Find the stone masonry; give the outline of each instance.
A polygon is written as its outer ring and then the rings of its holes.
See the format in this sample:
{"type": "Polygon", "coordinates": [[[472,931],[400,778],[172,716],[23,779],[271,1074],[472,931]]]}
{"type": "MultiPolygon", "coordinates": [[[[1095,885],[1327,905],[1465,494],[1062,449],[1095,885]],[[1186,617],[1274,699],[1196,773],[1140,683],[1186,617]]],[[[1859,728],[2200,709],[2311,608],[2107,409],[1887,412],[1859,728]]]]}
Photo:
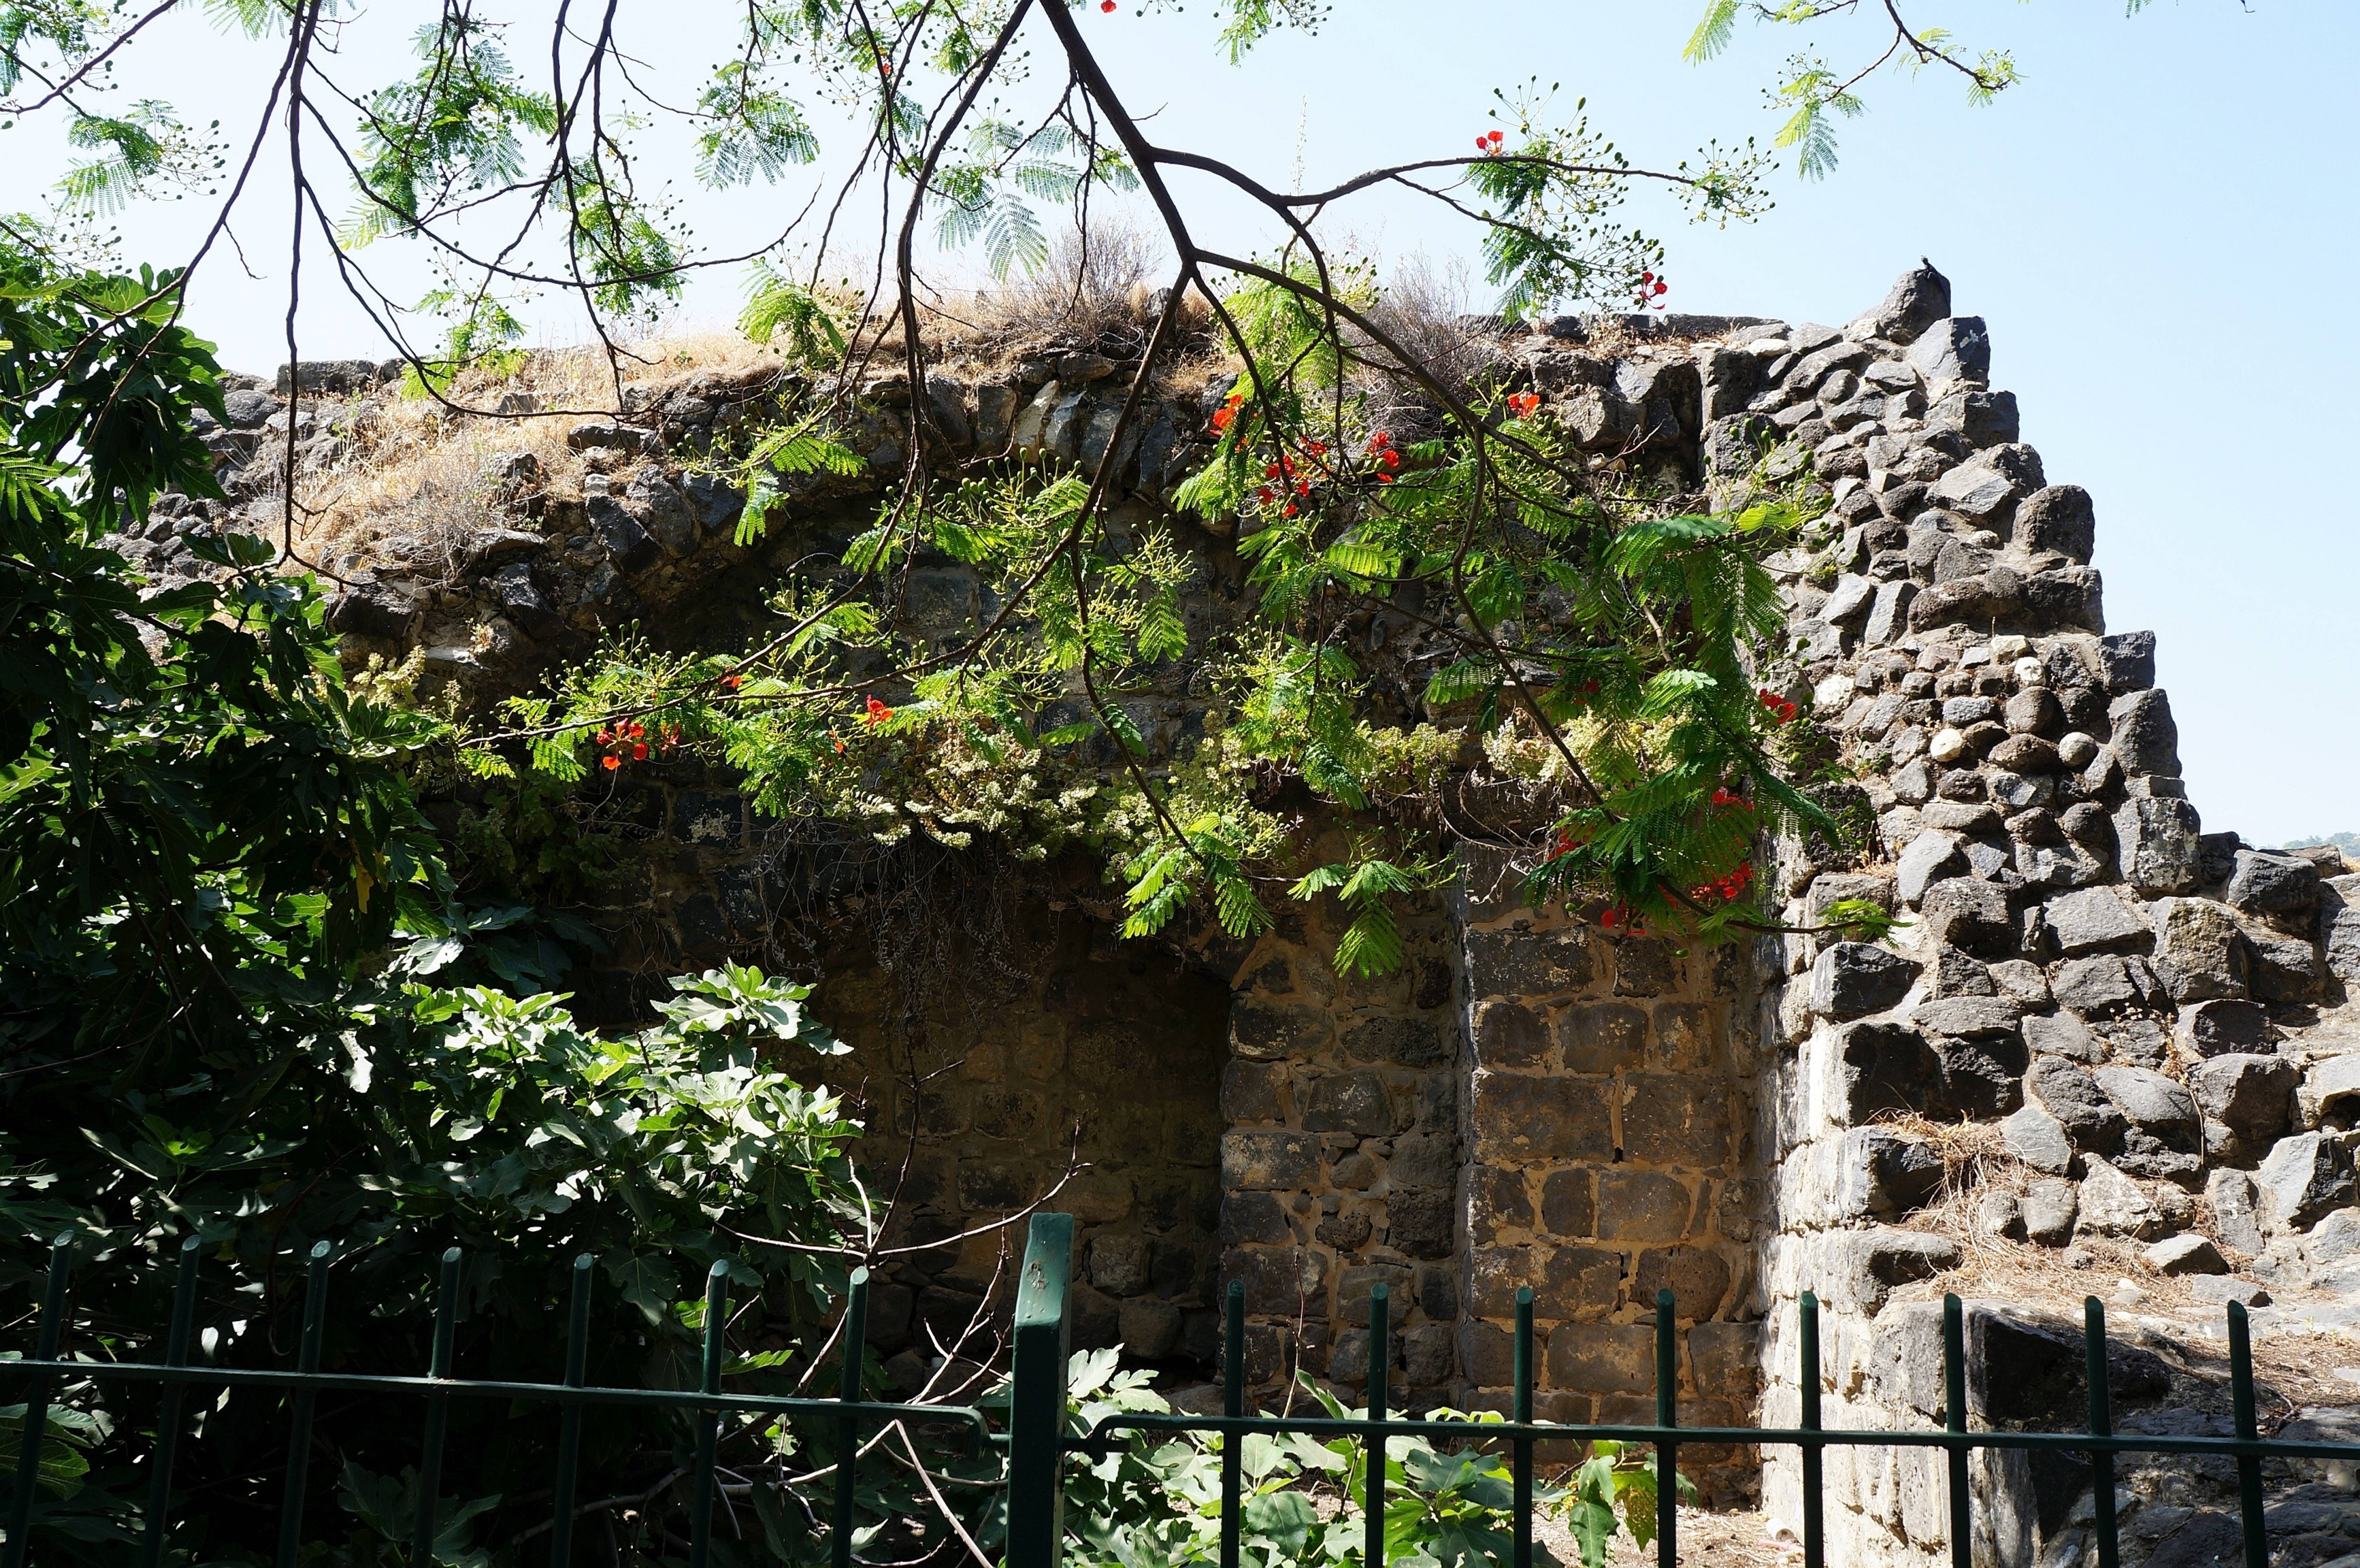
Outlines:
{"type": "MultiPolygon", "coordinates": [[[[1406,970],[1372,984],[1338,980],[1321,911],[1295,909],[1257,942],[1116,942],[1110,894],[1087,866],[978,865],[984,895],[912,904],[891,890],[933,877],[906,848],[819,857],[806,825],[754,822],[725,779],[652,763],[595,808],[634,844],[606,910],[617,957],[589,1005],[628,1014],[656,975],[735,953],[781,962],[780,933],[819,909],[820,1010],[857,1049],[828,1073],[869,1116],[876,1174],[901,1168],[894,1262],[875,1329],[906,1386],[919,1387],[1005,1279],[1005,1233],[967,1234],[1049,1191],[1083,1223],[1076,1344],[1120,1345],[1187,1385],[1210,1371],[1226,1283],[1246,1285],[1252,1383],[1273,1402],[1298,1370],[1354,1393],[1368,1375],[1367,1289],[1391,1288],[1393,1381],[1409,1406],[1504,1403],[1515,1289],[1536,1291],[1545,1416],[1642,1420],[1652,1410],[1654,1292],[1677,1291],[1687,1421],[1793,1421],[1797,1297],[1823,1300],[1827,1417],[1834,1425],[1922,1425],[1939,1417],[1928,1301],[1968,1244],[1936,1133],[1963,1124],[2006,1152],[1971,1224],[2069,1262],[2101,1237],[2218,1296],[2360,1290],[2353,1148],[2360,1117],[2360,1035],[2343,1006],[2360,972],[2360,881],[2333,852],[2269,853],[2203,828],[2180,783],[2175,727],[2150,635],[2105,633],[2091,496],[2049,478],[1990,375],[1990,336],[1928,266],[1847,327],[1661,316],[1497,334],[1495,368],[1608,464],[1707,504],[1772,438],[1829,489],[1831,512],[1780,561],[1803,671],[1787,692],[1837,735],[1856,776],[1827,798],[1873,827],[1865,850],[1811,841],[1763,846],[1788,920],[1808,927],[1837,898],[1872,898],[1907,918],[1883,944],[1796,934],[1687,953],[1521,903],[1518,866],[1494,847],[1460,844],[1459,886],[1408,912],[1406,970]]],[[[732,541],[737,495],[682,463],[744,420],[764,389],[708,380],[646,393],[569,437],[589,473],[562,484],[515,460],[497,466],[507,512],[453,585],[389,569],[361,577],[333,609],[354,654],[420,647],[476,690],[511,689],[631,619],[679,642],[738,634],[759,615],[759,585],[860,527],[913,439],[906,381],[863,386],[864,476],[797,481],[794,525],[751,547],[732,541]]],[[[1138,347],[1052,339],[928,380],[943,457],[1096,463],[1138,347]]],[[[1833,1560],[1930,1564],[1947,1552],[1936,1460],[1867,1447],[1829,1454],[1833,1560]]],[[[2079,1549],[2070,1479],[1983,1462],[1981,1562],[2068,1568],[2079,1549]]],[[[2024,1403],[2015,1370],[2051,1359],[2071,1301],[1972,1303],[1976,1420],[2072,1420],[2024,1403]]],[[[1174,388],[1123,452],[1116,534],[1159,516],[1229,378],[1174,388]]],[[[1389,722],[1466,723],[1422,705],[1425,675],[1448,648],[1383,610],[1352,630],[1389,722]]],[[[1760,1493],[1775,1519],[1801,1517],[1790,1454],[1683,1451],[1714,1501],[1760,1493]]],[[[921,561],[897,610],[908,628],[950,639],[989,609],[980,585],[951,561],[921,561]]],[[[1233,538],[1189,524],[1192,631],[1217,634],[1248,604],[1233,538]]],[[[1183,669],[1131,708],[1159,755],[1189,744],[1202,714],[1183,669]]],[[[178,536],[223,520],[191,506],[118,547],[168,577],[185,564],[178,536]]],[[[280,406],[251,386],[213,442],[233,469],[280,406]]],[[[2168,1384],[2129,1361],[2115,1377],[2126,1410],[2168,1384]]],[[[365,411],[320,418],[322,464],[365,411]]]]}

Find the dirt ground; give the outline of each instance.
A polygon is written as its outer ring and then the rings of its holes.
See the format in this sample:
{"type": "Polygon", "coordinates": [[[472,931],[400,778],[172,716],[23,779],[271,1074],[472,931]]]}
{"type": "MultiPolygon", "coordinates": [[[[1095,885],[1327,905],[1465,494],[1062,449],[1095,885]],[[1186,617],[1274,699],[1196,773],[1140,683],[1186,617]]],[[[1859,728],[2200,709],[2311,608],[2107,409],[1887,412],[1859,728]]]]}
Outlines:
{"type": "MultiPolygon", "coordinates": [[[[1801,1562],[1801,1544],[1790,1537],[1771,1538],[1769,1519],[1756,1510],[1717,1511],[1684,1510],[1680,1516],[1677,1545],[1680,1568],[1787,1568],[1801,1562]]],[[[1579,1558],[1569,1533],[1559,1520],[1544,1519],[1535,1521],[1535,1545],[1545,1548],[1562,1568],[1578,1568],[1579,1558]]],[[[1640,1550],[1626,1535],[1618,1533],[1612,1545],[1609,1561],[1616,1568],[1646,1568],[1657,1562],[1655,1543],[1640,1550]]]]}

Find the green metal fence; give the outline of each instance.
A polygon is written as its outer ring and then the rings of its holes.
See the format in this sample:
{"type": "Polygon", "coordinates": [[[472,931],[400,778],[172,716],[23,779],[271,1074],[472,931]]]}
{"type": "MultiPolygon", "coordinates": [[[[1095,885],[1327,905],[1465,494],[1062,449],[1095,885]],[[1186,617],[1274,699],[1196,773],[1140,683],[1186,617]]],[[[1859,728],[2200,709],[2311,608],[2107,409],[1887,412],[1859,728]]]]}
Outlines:
{"type": "MultiPolygon", "coordinates": [[[[1062,1483],[1067,1454],[1101,1453],[1126,1432],[1198,1432],[1222,1435],[1220,1568],[1237,1568],[1240,1555],[1242,1443],[1228,1440],[1252,1433],[1359,1438],[1366,1446],[1364,1568],[1382,1568],[1386,1439],[1409,1435],[1444,1445],[1505,1445],[1513,1479],[1513,1568],[1530,1568],[1537,1443],[1607,1440],[1654,1446],[1660,1475],[1671,1473],[1682,1443],[1795,1446],[1801,1454],[1805,1568],[1825,1564],[1822,1456],[1831,1445],[1942,1449],[1947,1460],[1948,1528],[1953,1568],[1972,1568],[1969,1454],[1977,1449],[2085,1453],[2092,1468],[2098,1568],[2118,1568],[2113,1456],[2124,1453],[2227,1455],[2238,1471],[2245,1568],[2269,1568],[2260,1463],[2268,1456],[2360,1462],[2360,1445],[2263,1439],[2257,1430],[2248,1322],[2241,1305],[2227,1306],[2234,1437],[2115,1434],[2111,1422],[2103,1304],[2086,1300],[2087,1427],[2080,1432],[1969,1432],[1963,1316],[1959,1297],[1943,1298],[1944,1428],[1926,1431],[1826,1429],[1821,1422],[1818,1302],[1806,1291],[1800,1304],[1801,1426],[1791,1429],[1682,1427],[1677,1421],[1676,1301],[1668,1290],[1655,1302],[1656,1421],[1651,1425],[1535,1422],[1533,1291],[1517,1292],[1511,1419],[1498,1423],[1411,1419],[1388,1413],[1388,1290],[1373,1286],[1367,1307],[1371,1351],[1365,1416],[1346,1418],[1249,1415],[1245,1402],[1243,1288],[1233,1282],[1227,1294],[1222,1415],[1123,1413],[1078,1436],[1067,1432],[1067,1328],[1074,1236],[1071,1215],[1033,1216],[1016,1293],[1011,1398],[1002,1432],[974,1407],[875,1402],[853,1398],[866,1328],[867,1271],[854,1273],[843,1329],[844,1396],[826,1399],[732,1394],[722,1389],[722,1326],[728,1315],[726,1264],[708,1275],[700,1388],[694,1391],[587,1387],[582,1375],[591,1302],[591,1259],[578,1259],[574,1272],[566,1381],[552,1386],[450,1377],[460,1254],[443,1257],[431,1364],[425,1377],[346,1376],[319,1370],[331,1249],[323,1242],[311,1255],[300,1347],[292,1370],[218,1369],[188,1364],[200,1244],[183,1244],[166,1359],[158,1365],[60,1359],[71,1238],[53,1248],[32,1356],[0,1367],[27,1383],[24,1433],[8,1518],[5,1568],[22,1568],[48,1403],[55,1378],[145,1381],[163,1386],[141,1558],[145,1568],[159,1563],[183,1391],[191,1385],[281,1388],[289,1391],[290,1448],[277,1563],[293,1568],[300,1550],[312,1405],[321,1390],[365,1391],[424,1404],[414,1547],[432,1542],[447,1401],[460,1397],[554,1404],[561,1420],[548,1563],[570,1565],[581,1413],[590,1404],[697,1412],[689,1563],[705,1568],[712,1543],[716,1442],[729,1413],[828,1415],[839,1431],[829,1540],[835,1568],[850,1568],[858,1434],[863,1425],[903,1420],[961,1423],[1005,1449],[1009,1568],[1054,1568],[1065,1543],[1062,1483]]],[[[1678,1546],[1677,1486],[1658,1486],[1655,1549],[1660,1568],[1675,1568],[1678,1546]]]]}

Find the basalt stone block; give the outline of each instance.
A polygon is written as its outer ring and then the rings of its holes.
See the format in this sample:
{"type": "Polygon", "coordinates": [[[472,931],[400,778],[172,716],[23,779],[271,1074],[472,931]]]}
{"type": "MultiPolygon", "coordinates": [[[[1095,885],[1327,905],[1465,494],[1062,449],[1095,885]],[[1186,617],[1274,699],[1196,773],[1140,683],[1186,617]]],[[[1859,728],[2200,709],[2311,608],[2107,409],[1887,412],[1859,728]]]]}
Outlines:
{"type": "Polygon", "coordinates": [[[1811,1004],[1814,1010],[1830,1018],[1850,1018],[1896,1006],[1914,981],[1919,965],[1887,949],[1863,942],[1835,942],[1823,951],[1814,964],[1811,980],[1811,1004]]]}
{"type": "Polygon", "coordinates": [[[1972,447],[1982,448],[2017,441],[2022,430],[2017,399],[2012,391],[1961,391],[1952,393],[1928,408],[1925,416],[1928,426],[1955,430],[1972,447]]]}
{"type": "Polygon", "coordinates": [[[2047,928],[2066,956],[2078,956],[2126,944],[2142,943],[2151,934],[2147,920],[2111,887],[2095,887],[2049,900],[2044,910],[2047,928]]]}
{"type": "Polygon", "coordinates": [[[2302,1074],[2294,1062],[2281,1056],[2236,1053],[2215,1057],[2198,1065],[2189,1074],[2190,1089],[2196,1105],[2207,1119],[2226,1127],[2240,1147],[2257,1149],[2272,1145],[2289,1127],[2296,1111],[2295,1094],[2302,1074]]]}
{"type": "Polygon", "coordinates": [[[2156,637],[2150,630],[2113,635],[2098,639],[2093,650],[2100,683],[2110,695],[2116,695],[2154,686],[2156,637]]]}
{"type": "MultiPolygon", "coordinates": [[[[1634,1300],[1653,1303],[1662,1290],[1673,1291],[1676,1318],[1697,1319],[1717,1315],[1733,1278],[1728,1261],[1720,1252],[1699,1245],[1645,1250],[1639,1257],[1633,1273],[1631,1291],[1634,1300]]],[[[1619,1284],[1620,1258],[1616,1258],[1616,1270],[1619,1284]]]]}
{"type": "Polygon", "coordinates": [[[1285,1091],[1291,1071],[1286,1063],[1233,1060],[1224,1069],[1220,1092],[1220,1103],[1223,1118],[1232,1123],[1284,1122],[1287,1115],[1285,1091]]]}
{"type": "Polygon", "coordinates": [[[1612,1160],[1613,1148],[1607,1084],[1582,1080],[1480,1070],[1472,1075],[1472,1118],[1478,1160],[1612,1160]]]}
{"type": "Polygon", "coordinates": [[[1950,316],[1951,288],[1949,280],[1928,262],[1921,260],[1921,265],[1901,275],[1882,303],[1852,324],[1863,335],[1877,337],[1897,344],[1912,344],[1930,328],[1950,316]]]}
{"type": "Polygon", "coordinates": [[[1838,1212],[1844,1219],[1874,1216],[1890,1218],[1914,1210],[1931,1199],[1941,1186],[1946,1166],[1939,1152],[1922,1142],[1906,1138],[1886,1127],[1857,1128],[1846,1134],[1841,1147],[1836,1197],[1838,1212]]]}
{"type": "Polygon", "coordinates": [[[1981,382],[1988,378],[1990,361],[1990,339],[1985,322],[1979,317],[1947,317],[1929,323],[1911,343],[1908,360],[1929,382],[1960,379],[1981,382]]]}
{"type": "Polygon", "coordinates": [[[2157,937],[2152,965],[2174,1001],[2184,1005],[2212,998],[2243,996],[2248,983],[2248,944],[2233,913],[2226,907],[2206,898],[2182,898],[2161,901],[2157,908],[2157,937]]]}
{"type": "Polygon", "coordinates": [[[2255,1176],[2273,1203],[2279,1225],[2305,1227],[2330,1210],[2354,1201],[2355,1179],[2352,1155],[2333,1133],[2306,1132],[2281,1138],[2263,1160],[2255,1176]]]}
{"type": "Polygon", "coordinates": [[[2316,946],[2309,940],[2295,938],[2248,938],[2252,960],[2248,980],[2252,994],[2262,1002],[2277,1004],[2307,1001],[2317,997],[2323,976],[2316,946]]]}
{"type": "Polygon", "coordinates": [[[1692,1225],[1695,1199],[1687,1183],[1670,1174],[1613,1167],[1599,1172],[1597,1235],[1601,1240],[1627,1243],[1664,1243],[1684,1239],[1692,1225]]]}
{"type": "Polygon", "coordinates": [[[2196,1102],[2185,1087],[2158,1073],[2147,1069],[2127,1066],[2101,1066],[2092,1074],[2100,1088],[2114,1101],[2130,1126],[2173,1149],[2193,1149],[2199,1138],[2200,1116],[2196,1102]]]}
{"type": "MultiPolygon", "coordinates": [[[[1543,1181],[1540,1212],[1542,1228],[1552,1237],[1566,1239],[1588,1237],[1597,1233],[1597,1210],[1592,1173],[1583,1170],[1552,1171],[1543,1181]]],[[[1609,1171],[1608,1176],[1630,1176],[1648,1173],[1609,1171]]],[[[1627,1201],[1627,1195],[1618,1193],[1613,1200],[1619,1203],[1627,1201]]]]}
{"type": "Polygon", "coordinates": [[[2046,1247],[2063,1247],[2070,1240],[2079,1214],[2077,1183],[2057,1177],[2033,1181],[2018,1207],[2028,1240],[2046,1247]]]}
{"type": "Polygon", "coordinates": [[[1718,1081],[1692,1074],[1649,1073],[1626,1076],[1622,1114],[1622,1151],[1631,1158],[1662,1164],[1718,1165],[1726,1156],[1731,1138],[1727,1086],[1718,1081]]]}
{"type": "Polygon", "coordinates": [[[2158,775],[2176,778],[2180,772],[2177,727],[2171,713],[2167,691],[2152,688],[2121,695],[2110,704],[2111,747],[2125,776],[2158,775]]]}
{"type": "Polygon", "coordinates": [[[2044,1056],[2034,1060],[2025,1083],[2031,1094],[2063,1127],[2076,1149],[2105,1155],[2118,1149],[2128,1124],[2121,1110],[2089,1073],[2060,1059],[2044,1056]]]}
{"type": "Polygon", "coordinates": [[[1571,1073],[1601,1073],[1637,1069],[1646,1064],[1648,1028],[1646,1013],[1631,1003],[1601,1003],[1568,1007],[1558,1016],[1554,1026],[1565,1070],[1571,1073]]]}
{"type": "Polygon", "coordinates": [[[1549,1046],[1549,1029],[1538,1013],[1516,1002],[1492,999],[1482,1003],[1474,1009],[1472,1031],[1476,1062],[1488,1068],[1535,1068],[1544,1064],[1549,1046]]]}
{"type": "Polygon", "coordinates": [[[2229,1054],[2261,1054],[2274,1051],[2273,1036],[2266,1009],[2256,1003],[2240,998],[2218,998],[2195,1004],[2182,1010],[2177,1033],[2178,1040],[2189,1052],[2202,1059],[2229,1054]]]}
{"type": "Polygon", "coordinates": [[[1317,1177],[1320,1162],[1320,1142],[1313,1133],[1235,1128],[1223,1135],[1221,1151],[1223,1185],[1233,1190],[1300,1190],[1308,1187],[1317,1177]]]}
{"type": "Polygon", "coordinates": [[[1863,1022],[1849,1025],[1838,1031],[1834,1045],[1842,1116],[1847,1125],[1863,1125],[1883,1111],[1921,1111],[1941,1091],[1943,1061],[1931,1043],[1915,1029],[1894,1023],[1863,1022]]]}
{"type": "Polygon", "coordinates": [[[2040,1105],[2027,1103],[2002,1122],[2002,1138],[2009,1152],[2028,1167],[2055,1176],[2070,1172],[2073,1150],[2070,1139],[2062,1123],[2040,1105]]]}
{"type": "Polygon", "coordinates": [[[1475,996],[1530,998],[1579,990],[1590,985],[1595,975],[1595,962],[1587,932],[1578,926],[1546,931],[1470,931],[1466,939],[1469,982],[1475,996]]]}
{"type": "Polygon", "coordinates": [[[1928,887],[1946,878],[1954,878],[1968,871],[1967,859],[1956,836],[1937,830],[1921,833],[1902,852],[1896,870],[1896,892],[1902,902],[1914,908],[1925,898],[1928,887]]]}
{"type": "Polygon", "coordinates": [[[1655,1375],[1654,1329],[1644,1326],[1598,1323],[1564,1325],[1549,1334],[1546,1365],[1549,1388],[1592,1393],[1652,1393],[1655,1375]]]}
{"type": "Polygon", "coordinates": [[[1960,1254],[1956,1243],[1940,1236],[1881,1227],[1825,1239],[1824,1295],[1831,1305],[1869,1314],[1880,1312],[1896,1289],[1930,1277],[1956,1265],[1960,1254]]]}
{"type": "Polygon", "coordinates": [[[2029,1050],[2037,1054],[2047,1054],[2081,1062],[2093,1062],[2100,1054],[2100,1046],[2086,1026],[2070,1011],[2047,1013],[2028,1013],[2023,1020],[2022,1030],[2029,1050]]]}
{"type": "Polygon", "coordinates": [[[1247,1312],[1293,1317],[1298,1313],[1324,1320],[1327,1316],[1324,1285],[1329,1259],[1314,1248],[1284,1247],[1233,1247],[1223,1252],[1220,1270],[1224,1279],[1242,1281],[1247,1312]]]}
{"type": "Polygon", "coordinates": [[[2194,807],[2182,799],[2135,798],[2125,801],[2114,817],[2119,863],[2125,880],[2138,892],[2151,896],[2185,892],[2196,886],[2200,870],[2198,843],[2202,822],[2194,807]]]}
{"type": "Polygon", "coordinates": [[[2235,855],[2234,867],[2226,889],[2229,902],[2240,909],[2256,914],[2293,914],[2308,911],[2318,903],[2322,891],[2318,866],[2308,859],[2289,855],[2242,850],[2235,855]]]}
{"type": "Polygon", "coordinates": [[[1345,1132],[1365,1137],[1386,1135],[1395,1130],[1394,1114],[1382,1080],[1373,1072],[1362,1071],[1330,1074],[1314,1084],[1303,1122],[1306,1128],[1314,1132],[1345,1132]]]}
{"type": "Polygon", "coordinates": [[[2005,890],[1979,877],[1955,877],[1935,884],[1919,900],[1922,925],[1936,942],[1952,945],[1983,958],[2001,958],[2014,954],[2018,931],[2009,912],[2005,890]]]}
{"type": "Polygon", "coordinates": [[[1386,1200],[1386,1243],[1412,1258],[1437,1258],[1450,1255],[1453,1241],[1452,1194],[1446,1192],[1394,1192],[1386,1200]]]}
{"type": "Polygon", "coordinates": [[[2092,558],[2094,547],[2094,507],[2089,493],[2079,485],[2051,485],[2033,493],[2020,504],[2015,519],[2014,542],[2027,552],[2055,551],[2085,565],[2092,558]]]}

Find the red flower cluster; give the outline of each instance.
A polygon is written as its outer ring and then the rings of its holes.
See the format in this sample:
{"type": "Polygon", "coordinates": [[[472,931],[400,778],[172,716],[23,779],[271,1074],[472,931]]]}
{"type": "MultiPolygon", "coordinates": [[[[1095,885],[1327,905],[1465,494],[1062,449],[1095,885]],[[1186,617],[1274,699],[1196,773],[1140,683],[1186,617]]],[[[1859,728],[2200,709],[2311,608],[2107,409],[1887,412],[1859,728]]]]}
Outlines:
{"type": "Polygon", "coordinates": [[[1571,830],[1561,828],[1556,833],[1552,848],[1546,858],[1552,861],[1571,854],[1586,842],[1586,837],[1577,838],[1571,830]]]}
{"type": "Polygon", "coordinates": [[[1504,136],[1502,131],[1495,129],[1475,138],[1479,151],[1486,155],[1493,155],[1500,151],[1504,141],[1504,136]]]}
{"type": "Polygon", "coordinates": [[[1723,788],[1716,789],[1710,803],[1716,807],[1727,808],[1733,807],[1740,810],[1751,810],[1751,803],[1723,788]]]}
{"type": "Polygon", "coordinates": [[[1516,419],[1529,418],[1539,407],[1541,400],[1537,394],[1526,392],[1511,395],[1507,400],[1510,408],[1516,419]]]}
{"type": "Polygon", "coordinates": [[[1757,697],[1763,707],[1770,713],[1776,724],[1783,725],[1797,717],[1798,709],[1796,703],[1766,689],[1758,689],[1757,697]]]}
{"type": "Polygon", "coordinates": [[[1118,8],[1117,0],[1102,0],[1100,8],[1103,13],[1113,14],[1118,8]]]}
{"type": "Polygon", "coordinates": [[[1645,931],[1644,921],[1633,911],[1617,903],[1608,907],[1600,916],[1601,928],[1610,931],[1622,929],[1633,937],[1644,935],[1645,931]]]}
{"type": "Polygon", "coordinates": [[[1653,302],[1667,291],[1667,281],[1650,271],[1643,271],[1636,301],[1643,310],[1651,307],[1657,310],[1665,309],[1664,305],[1653,302]]]}
{"type": "Polygon", "coordinates": [[[1232,390],[1223,406],[1211,416],[1211,428],[1215,433],[1224,432],[1235,419],[1243,402],[1245,395],[1243,388],[1232,390]]]}
{"type": "Polygon", "coordinates": [[[1389,431],[1379,430],[1367,438],[1366,451],[1370,458],[1379,468],[1375,475],[1377,483],[1386,485],[1394,482],[1394,474],[1391,471],[1399,468],[1400,455],[1393,446],[1389,431]]]}
{"type": "Polygon", "coordinates": [[[625,759],[646,760],[653,748],[656,755],[664,755],[677,748],[681,734],[678,725],[659,725],[651,737],[642,724],[632,722],[597,730],[594,737],[595,744],[606,752],[600,759],[601,768],[610,771],[617,769],[625,759]]]}
{"type": "Polygon", "coordinates": [[[881,725],[890,718],[893,710],[874,695],[866,698],[864,723],[872,727],[881,725]]]}
{"type": "Polygon", "coordinates": [[[1714,882],[1691,889],[1691,897],[1700,901],[1715,895],[1724,901],[1732,901],[1745,895],[1754,875],[1754,866],[1750,861],[1742,861],[1731,873],[1714,882]]]}
{"type": "Polygon", "coordinates": [[[731,691],[738,691],[743,686],[743,676],[737,674],[731,674],[722,677],[720,684],[726,689],[731,691]]]}

